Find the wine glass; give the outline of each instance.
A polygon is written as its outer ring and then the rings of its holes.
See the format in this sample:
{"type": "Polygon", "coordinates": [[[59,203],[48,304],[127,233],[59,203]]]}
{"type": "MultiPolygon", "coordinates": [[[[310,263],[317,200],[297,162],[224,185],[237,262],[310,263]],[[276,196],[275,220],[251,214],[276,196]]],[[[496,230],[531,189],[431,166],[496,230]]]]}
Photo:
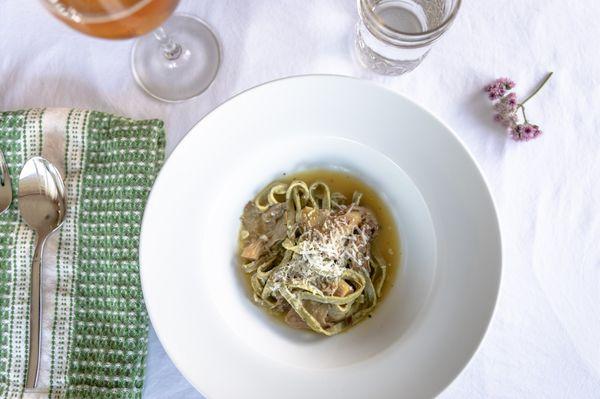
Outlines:
{"type": "Polygon", "coordinates": [[[208,25],[200,19],[188,14],[176,14],[170,17],[180,0],[42,0],[48,9],[61,20],[76,30],[97,37],[112,39],[121,39],[141,36],[134,44],[131,57],[131,63],[133,74],[138,84],[150,95],[160,100],[171,102],[178,102],[188,100],[201,94],[209,87],[215,77],[220,65],[220,50],[218,40],[208,25]]]}

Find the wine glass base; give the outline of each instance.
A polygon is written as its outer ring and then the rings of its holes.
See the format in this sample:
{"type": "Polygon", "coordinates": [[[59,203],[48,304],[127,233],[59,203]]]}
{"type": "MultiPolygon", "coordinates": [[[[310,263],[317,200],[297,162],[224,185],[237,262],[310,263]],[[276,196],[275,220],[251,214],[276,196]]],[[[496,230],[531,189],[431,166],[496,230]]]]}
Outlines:
{"type": "Polygon", "coordinates": [[[140,87],[153,97],[166,102],[179,102],[191,99],[203,93],[214,80],[220,65],[220,50],[218,41],[215,35],[205,22],[193,16],[185,14],[176,14],[167,20],[163,27],[176,43],[182,47],[181,53],[177,59],[169,60],[164,54],[159,41],[151,34],[140,37],[135,43],[132,50],[131,64],[134,77],[140,87]]]}

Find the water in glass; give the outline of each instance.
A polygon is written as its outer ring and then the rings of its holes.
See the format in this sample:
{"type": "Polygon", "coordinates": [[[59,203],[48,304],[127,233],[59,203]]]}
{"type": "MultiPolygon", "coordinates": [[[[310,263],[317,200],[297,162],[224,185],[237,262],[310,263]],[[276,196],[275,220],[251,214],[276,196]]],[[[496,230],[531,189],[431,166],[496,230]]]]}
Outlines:
{"type": "Polygon", "coordinates": [[[420,63],[427,54],[435,40],[439,38],[448,27],[456,13],[461,0],[358,0],[360,20],[357,26],[356,45],[360,62],[366,67],[382,74],[391,75],[398,75],[412,70],[420,63]]]}

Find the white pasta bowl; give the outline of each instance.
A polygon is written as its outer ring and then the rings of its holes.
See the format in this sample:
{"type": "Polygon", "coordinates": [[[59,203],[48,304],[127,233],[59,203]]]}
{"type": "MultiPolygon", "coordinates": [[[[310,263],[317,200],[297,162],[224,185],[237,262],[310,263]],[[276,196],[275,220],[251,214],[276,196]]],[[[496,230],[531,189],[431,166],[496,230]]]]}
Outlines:
{"type": "Polygon", "coordinates": [[[482,339],[493,312],[500,282],[501,260],[500,234],[493,202],[479,169],[457,137],[433,116],[405,98],[367,82],[333,76],[307,76],[276,81],[248,91],[228,101],[203,119],[174,151],[158,177],[145,210],[140,250],[142,284],[148,312],[163,346],[181,372],[201,392],[211,398],[278,398],[335,397],[422,398],[435,396],[453,380],[471,358],[482,339]],[[378,191],[393,212],[401,241],[402,261],[393,286],[372,317],[336,337],[323,337],[279,324],[252,303],[243,284],[236,258],[239,217],[245,203],[254,197],[259,189],[280,175],[316,167],[342,169],[356,175],[378,191]]]}

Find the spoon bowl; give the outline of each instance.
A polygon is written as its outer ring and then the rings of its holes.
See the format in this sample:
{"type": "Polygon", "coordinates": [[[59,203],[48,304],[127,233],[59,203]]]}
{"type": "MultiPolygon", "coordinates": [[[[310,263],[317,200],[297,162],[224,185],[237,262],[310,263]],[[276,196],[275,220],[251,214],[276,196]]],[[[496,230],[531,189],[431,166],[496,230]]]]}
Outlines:
{"type": "Polygon", "coordinates": [[[39,157],[33,157],[26,162],[21,172],[19,182],[19,208],[24,221],[39,235],[47,235],[60,227],[64,221],[66,213],[66,200],[64,183],[57,169],[49,162],[43,158],[39,157]]]}
{"type": "Polygon", "coordinates": [[[49,235],[60,228],[66,218],[66,202],[65,187],[60,173],[50,162],[40,157],[33,157],[26,162],[20,174],[18,198],[20,212],[23,219],[36,233],[37,241],[32,263],[30,316],[29,353],[29,363],[26,382],[26,388],[36,388],[38,378],[41,341],[40,329],[42,312],[41,307],[41,262],[45,242],[49,235]]]}

